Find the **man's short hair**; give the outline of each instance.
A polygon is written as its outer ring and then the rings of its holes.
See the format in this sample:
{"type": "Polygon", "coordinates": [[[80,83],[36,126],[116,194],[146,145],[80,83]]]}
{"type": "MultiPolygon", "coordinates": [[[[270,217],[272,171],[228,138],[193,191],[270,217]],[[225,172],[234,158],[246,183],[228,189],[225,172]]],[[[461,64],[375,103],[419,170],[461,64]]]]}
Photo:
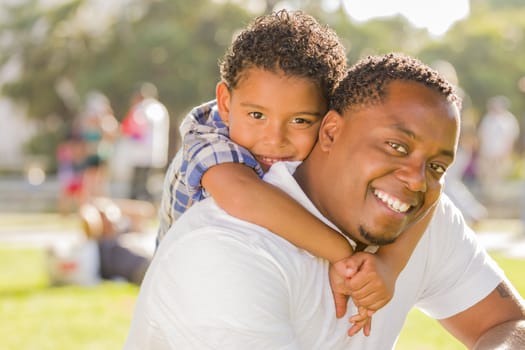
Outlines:
{"type": "Polygon", "coordinates": [[[461,101],[454,88],[445,78],[436,71],[415,58],[401,54],[391,53],[380,56],[369,56],[359,61],[349,69],[347,74],[336,89],[330,101],[330,108],[341,114],[347,110],[355,110],[384,102],[386,97],[388,84],[395,80],[410,81],[420,83],[441,94],[449,101],[456,104],[459,109],[461,105],[461,101]]]}
{"type": "Polygon", "coordinates": [[[245,70],[252,68],[258,68],[274,72],[283,72],[285,75],[309,79],[320,87],[327,101],[338,81],[343,78],[347,68],[345,49],[335,32],[326,26],[321,25],[311,16],[299,11],[289,12],[284,9],[274,13],[258,17],[251,23],[236,37],[220,63],[221,80],[231,89],[235,89],[245,70]]]}

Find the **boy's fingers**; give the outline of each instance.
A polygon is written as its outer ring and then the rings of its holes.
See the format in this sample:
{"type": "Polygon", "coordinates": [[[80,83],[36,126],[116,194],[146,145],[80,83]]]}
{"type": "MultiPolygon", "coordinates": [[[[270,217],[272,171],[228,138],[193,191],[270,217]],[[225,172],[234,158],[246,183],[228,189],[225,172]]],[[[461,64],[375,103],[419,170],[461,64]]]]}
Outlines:
{"type": "Polygon", "coordinates": [[[363,322],[357,322],[359,323],[354,323],[349,330],[348,333],[349,336],[352,336],[356,334],[362,329],[364,325],[363,322]]]}
{"type": "Polygon", "coordinates": [[[357,323],[365,321],[368,317],[369,316],[364,316],[360,314],[354,314],[356,315],[352,315],[349,319],[349,322],[352,323],[357,323]]]}
{"type": "Polygon", "coordinates": [[[360,297],[359,293],[353,291],[352,298],[355,304],[360,305],[368,309],[376,311],[388,303],[391,300],[385,296],[382,296],[377,293],[370,294],[364,297],[360,297]]]}
{"type": "Polygon", "coordinates": [[[339,293],[333,292],[333,296],[335,305],[336,313],[336,317],[339,318],[343,317],[346,313],[348,297],[346,295],[339,293]]]}
{"type": "Polygon", "coordinates": [[[364,324],[363,331],[364,335],[368,337],[370,335],[371,331],[371,325],[372,319],[369,317],[366,321],[365,326],[364,324]]]}

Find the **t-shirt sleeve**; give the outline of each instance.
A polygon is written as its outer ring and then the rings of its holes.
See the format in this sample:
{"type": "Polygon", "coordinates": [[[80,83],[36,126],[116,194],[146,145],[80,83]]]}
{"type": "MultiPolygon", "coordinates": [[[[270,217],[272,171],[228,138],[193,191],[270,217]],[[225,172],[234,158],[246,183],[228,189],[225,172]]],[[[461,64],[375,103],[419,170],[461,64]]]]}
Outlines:
{"type": "Polygon", "coordinates": [[[431,317],[437,319],[450,317],[472,306],[490,294],[505,277],[502,271],[479,243],[474,233],[466,224],[461,214],[449,198],[444,195],[436,211],[434,220],[429,228],[432,232],[430,236],[432,252],[428,262],[429,266],[425,277],[427,282],[417,305],[420,309],[431,317]]]}
{"type": "Polygon", "coordinates": [[[207,232],[203,230],[198,230],[160,251],[150,272],[156,283],[149,283],[151,307],[158,311],[156,319],[158,324],[167,340],[175,348],[210,349],[299,349],[290,319],[289,292],[287,285],[277,266],[270,257],[263,256],[254,249],[242,234],[234,233],[207,232]]]}

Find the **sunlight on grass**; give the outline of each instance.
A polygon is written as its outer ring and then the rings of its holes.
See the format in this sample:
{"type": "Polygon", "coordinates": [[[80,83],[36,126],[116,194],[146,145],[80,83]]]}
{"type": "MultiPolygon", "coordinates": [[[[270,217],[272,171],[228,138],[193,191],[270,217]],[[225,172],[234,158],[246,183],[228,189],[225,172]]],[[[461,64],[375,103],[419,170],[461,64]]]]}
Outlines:
{"type": "Polygon", "coordinates": [[[0,325],[0,348],[18,350],[28,349],[51,350],[90,349],[120,349],[128,332],[132,312],[138,290],[136,286],[127,283],[105,282],[93,287],[66,286],[62,287],[49,287],[45,265],[45,253],[39,249],[18,249],[2,247],[0,251],[0,325]]]}
{"type": "MultiPolygon", "coordinates": [[[[444,330],[437,321],[430,318],[418,310],[412,310],[408,317],[396,347],[399,350],[440,350],[444,349],[451,350],[462,350],[467,349],[463,345],[444,330]]],[[[525,294],[525,281],[523,278],[523,272],[525,269],[525,260],[512,259],[506,258],[500,255],[494,255],[495,259],[505,272],[510,281],[511,281],[523,297],[525,294]]]]}
{"type": "Polygon", "coordinates": [[[80,229],[81,225],[79,217],[73,214],[69,215],[62,215],[55,213],[35,213],[30,215],[30,216],[24,213],[0,213],[0,230],[8,230],[14,228],[19,228],[30,229],[35,228],[44,229],[56,229],[65,230],[80,229]]]}
{"type": "MultiPolygon", "coordinates": [[[[46,350],[94,349],[99,350],[121,349],[128,331],[135,302],[138,292],[138,287],[127,283],[107,282],[91,287],[68,286],[60,287],[49,287],[45,264],[45,251],[36,248],[26,249],[0,246],[0,325],[0,349],[13,350],[35,349],[46,350]]],[[[396,349],[401,350],[459,350],[465,348],[441,328],[438,323],[415,309],[409,315],[396,349]]],[[[524,260],[510,259],[495,255],[495,257],[523,296],[525,292],[525,281],[522,277],[525,264],[524,260]]]]}

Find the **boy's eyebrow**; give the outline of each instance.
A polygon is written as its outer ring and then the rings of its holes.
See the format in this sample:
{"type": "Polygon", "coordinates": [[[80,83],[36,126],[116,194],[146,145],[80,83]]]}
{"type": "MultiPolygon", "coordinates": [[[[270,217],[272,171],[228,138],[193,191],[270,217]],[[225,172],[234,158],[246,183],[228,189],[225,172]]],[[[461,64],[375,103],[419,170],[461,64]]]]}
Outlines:
{"type": "MultiPolygon", "coordinates": [[[[310,111],[302,110],[294,113],[294,115],[310,115],[316,117],[323,117],[324,113],[320,111],[310,111]]],[[[252,103],[241,102],[240,105],[243,107],[247,107],[260,110],[266,110],[266,108],[260,105],[252,103]]]]}
{"type": "MultiPolygon", "coordinates": [[[[422,141],[421,137],[419,137],[411,130],[407,128],[402,124],[397,123],[399,124],[394,124],[393,127],[394,128],[405,134],[409,137],[417,141],[422,141]]],[[[445,149],[440,149],[438,153],[444,156],[454,159],[455,155],[454,151],[453,150],[445,149]]]]}

